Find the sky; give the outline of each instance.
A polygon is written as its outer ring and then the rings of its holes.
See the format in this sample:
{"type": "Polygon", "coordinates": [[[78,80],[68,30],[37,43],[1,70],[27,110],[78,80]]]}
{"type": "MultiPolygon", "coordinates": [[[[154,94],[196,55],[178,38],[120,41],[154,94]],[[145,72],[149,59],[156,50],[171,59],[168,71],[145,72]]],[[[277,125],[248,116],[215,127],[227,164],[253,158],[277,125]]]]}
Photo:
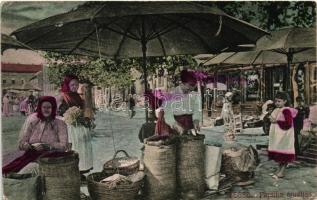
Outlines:
{"type": "Polygon", "coordinates": [[[77,1],[69,2],[60,2],[56,1],[54,2],[5,2],[1,4],[1,28],[2,28],[1,32],[10,33],[14,30],[21,27],[42,19],[58,14],[70,11],[71,10],[79,5],[85,2],[75,2],[77,1]]]}
{"type": "MultiPolygon", "coordinates": [[[[58,14],[62,13],[67,12],[75,8],[79,5],[84,3],[84,1],[78,2],[79,1],[65,2],[62,1],[58,2],[1,2],[1,33],[9,34],[15,30],[22,27],[42,19],[58,14]]],[[[35,64],[42,64],[46,62],[41,55],[35,52],[27,50],[18,50],[10,49],[5,51],[1,58],[1,62],[10,63],[35,64]]]]}

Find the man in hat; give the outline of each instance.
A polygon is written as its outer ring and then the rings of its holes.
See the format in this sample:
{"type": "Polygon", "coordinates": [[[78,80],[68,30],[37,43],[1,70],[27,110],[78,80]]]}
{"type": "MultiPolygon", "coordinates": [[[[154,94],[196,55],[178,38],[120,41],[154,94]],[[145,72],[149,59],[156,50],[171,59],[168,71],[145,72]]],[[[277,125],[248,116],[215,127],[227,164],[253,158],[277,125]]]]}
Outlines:
{"type": "Polygon", "coordinates": [[[182,134],[192,134],[196,136],[200,130],[200,121],[202,113],[201,106],[201,96],[196,92],[194,92],[197,82],[194,73],[185,69],[181,71],[180,77],[181,81],[180,85],[175,88],[169,95],[164,96],[162,107],[164,108],[165,116],[165,120],[177,133],[182,134]]]}

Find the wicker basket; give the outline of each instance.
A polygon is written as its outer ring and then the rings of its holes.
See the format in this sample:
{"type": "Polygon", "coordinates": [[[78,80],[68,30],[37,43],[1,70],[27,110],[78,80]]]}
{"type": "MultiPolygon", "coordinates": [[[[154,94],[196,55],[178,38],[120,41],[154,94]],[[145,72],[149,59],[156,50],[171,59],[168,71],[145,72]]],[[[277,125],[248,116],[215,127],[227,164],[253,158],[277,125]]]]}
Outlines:
{"type": "Polygon", "coordinates": [[[118,173],[124,175],[130,175],[136,173],[139,169],[140,162],[138,158],[136,157],[130,157],[126,151],[122,150],[117,150],[112,159],[106,162],[103,167],[103,173],[107,174],[111,174],[118,173]],[[125,157],[118,157],[117,159],[117,155],[121,152],[125,154],[125,157]],[[132,163],[127,165],[125,163],[132,163]]]}
{"type": "Polygon", "coordinates": [[[104,174],[103,172],[95,173],[91,174],[87,177],[88,185],[88,189],[90,196],[93,200],[132,200],[137,198],[138,193],[140,190],[143,184],[143,179],[137,182],[130,184],[123,184],[117,185],[117,187],[113,189],[111,189],[106,185],[100,182],[102,180],[110,175],[111,174],[104,174]]]}
{"type": "Polygon", "coordinates": [[[66,152],[63,156],[53,157],[48,157],[42,156],[39,160],[39,173],[43,180],[44,188],[45,193],[43,199],[48,200],[80,200],[80,175],[78,167],[79,158],[77,153],[73,152],[66,152]]]}

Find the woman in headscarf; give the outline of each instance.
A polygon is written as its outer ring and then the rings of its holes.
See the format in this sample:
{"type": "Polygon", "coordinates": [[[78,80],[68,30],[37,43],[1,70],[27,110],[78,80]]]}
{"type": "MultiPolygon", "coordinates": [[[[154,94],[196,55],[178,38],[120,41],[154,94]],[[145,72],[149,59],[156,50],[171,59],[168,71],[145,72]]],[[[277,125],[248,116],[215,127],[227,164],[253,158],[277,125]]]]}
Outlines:
{"type": "Polygon", "coordinates": [[[29,172],[37,174],[38,172],[38,165],[35,161],[42,155],[48,152],[53,151],[66,151],[68,147],[68,138],[67,127],[65,123],[61,120],[56,118],[56,112],[57,108],[56,99],[50,96],[42,96],[39,100],[36,112],[30,115],[26,120],[21,130],[18,145],[19,143],[19,149],[25,151],[23,155],[2,168],[4,174],[12,172],[29,173],[29,172]]]}
{"type": "Polygon", "coordinates": [[[76,76],[70,75],[66,76],[65,77],[61,87],[61,96],[59,100],[60,100],[58,107],[58,109],[59,115],[63,116],[66,111],[71,107],[75,106],[80,108],[83,109],[84,103],[77,91],[79,87],[79,80],[76,76]]]}
{"type": "MultiPolygon", "coordinates": [[[[79,169],[82,174],[90,171],[93,167],[92,147],[91,140],[91,136],[88,128],[81,125],[76,126],[68,124],[69,141],[72,145],[72,149],[79,154],[79,169]]],[[[77,91],[79,87],[79,79],[73,75],[69,75],[65,77],[61,87],[61,103],[59,106],[59,113],[62,117],[66,111],[70,108],[74,106],[84,110],[84,102],[80,96],[77,91]]]]}

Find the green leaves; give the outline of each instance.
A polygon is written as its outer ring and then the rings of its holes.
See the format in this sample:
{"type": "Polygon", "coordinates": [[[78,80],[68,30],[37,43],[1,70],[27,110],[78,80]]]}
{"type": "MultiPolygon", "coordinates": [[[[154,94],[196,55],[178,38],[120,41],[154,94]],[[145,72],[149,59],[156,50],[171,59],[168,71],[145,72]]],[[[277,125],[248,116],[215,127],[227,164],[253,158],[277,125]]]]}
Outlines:
{"type": "Polygon", "coordinates": [[[130,70],[131,66],[122,61],[118,62],[111,59],[105,59],[103,60],[86,57],[83,57],[71,55],[63,55],[50,52],[46,54],[46,58],[48,61],[49,67],[48,73],[50,81],[54,84],[60,85],[63,79],[66,74],[73,74],[79,77],[82,82],[86,82],[94,85],[103,86],[117,85],[119,88],[129,86],[132,78],[130,74],[130,70]]]}
{"type": "Polygon", "coordinates": [[[269,31],[276,30],[285,27],[293,26],[298,27],[311,27],[315,24],[316,20],[316,3],[312,1],[292,1],[288,2],[268,1],[257,1],[251,2],[241,1],[239,2],[217,2],[215,3],[219,8],[223,10],[228,14],[240,19],[244,20],[269,31]]]}
{"type": "MultiPolygon", "coordinates": [[[[130,86],[133,78],[131,74],[131,69],[134,68],[142,72],[141,64],[142,60],[141,58],[121,59],[120,60],[108,59],[100,59],[71,55],[63,55],[56,53],[48,52],[45,56],[48,61],[48,73],[50,82],[59,86],[62,82],[64,75],[71,74],[78,76],[82,82],[87,82],[94,85],[107,87],[108,86],[116,86],[119,88],[124,88],[130,86]]],[[[151,57],[147,58],[147,69],[148,75],[152,75],[156,73],[156,69],[167,69],[168,73],[174,75],[181,70],[178,69],[182,66],[191,66],[189,67],[195,70],[198,66],[192,56],[178,56],[156,57],[151,57]]]]}

